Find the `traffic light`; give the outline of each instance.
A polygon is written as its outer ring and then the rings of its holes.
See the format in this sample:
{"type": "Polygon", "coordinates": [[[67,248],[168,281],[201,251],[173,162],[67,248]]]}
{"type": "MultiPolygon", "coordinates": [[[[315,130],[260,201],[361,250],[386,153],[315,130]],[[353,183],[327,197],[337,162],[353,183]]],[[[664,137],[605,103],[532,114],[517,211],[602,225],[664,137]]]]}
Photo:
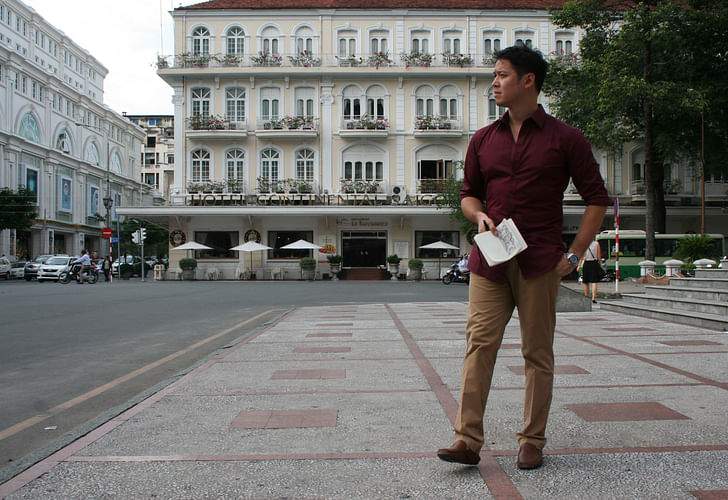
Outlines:
{"type": "Polygon", "coordinates": [[[138,245],[139,243],[140,245],[140,235],[138,230],[132,233],[132,242],[138,245]]]}
{"type": "Polygon", "coordinates": [[[146,228],[142,228],[138,231],[140,231],[140,241],[144,241],[146,238],[146,228]]]}

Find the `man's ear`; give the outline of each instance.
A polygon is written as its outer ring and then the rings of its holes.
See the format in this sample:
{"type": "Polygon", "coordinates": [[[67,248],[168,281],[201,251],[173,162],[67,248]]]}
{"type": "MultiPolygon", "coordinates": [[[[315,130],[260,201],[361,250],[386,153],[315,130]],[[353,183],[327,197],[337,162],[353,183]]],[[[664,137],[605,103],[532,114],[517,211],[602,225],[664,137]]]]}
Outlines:
{"type": "Polygon", "coordinates": [[[534,87],[535,85],[535,74],[533,73],[527,73],[522,77],[523,83],[525,88],[534,87]]]}

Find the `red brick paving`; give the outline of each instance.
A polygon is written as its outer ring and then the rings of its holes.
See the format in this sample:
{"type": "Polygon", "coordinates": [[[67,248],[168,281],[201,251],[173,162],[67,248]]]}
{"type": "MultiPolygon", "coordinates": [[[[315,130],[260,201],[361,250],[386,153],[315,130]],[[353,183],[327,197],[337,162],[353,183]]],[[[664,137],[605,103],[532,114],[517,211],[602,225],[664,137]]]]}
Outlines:
{"type": "Polygon", "coordinates": [[[278,410],[256,411],[244,411],[239,414],[229,427],[232,429],[271,429],[294,428],[319,427],[335,427],[337,421],[338,413],[338,409],[310,409],[306,410],[278,410]]]}
{"type": "Polygon", "coordinates": [[[324,379],[346,379],[346,369],[300,369],[298,370],[277,370],[270,379],[276,380],[291,379],[325,380],[324,379]]]}
{"type": "Polygon", "coordinates": [[[564,405],[583,419],[590,422],[625,421],[668,420],[679,420],[688,419],[690,418],[669,408],[657,402],[629,402],[625,403],[600,403],[570,404],[564,405]]]}

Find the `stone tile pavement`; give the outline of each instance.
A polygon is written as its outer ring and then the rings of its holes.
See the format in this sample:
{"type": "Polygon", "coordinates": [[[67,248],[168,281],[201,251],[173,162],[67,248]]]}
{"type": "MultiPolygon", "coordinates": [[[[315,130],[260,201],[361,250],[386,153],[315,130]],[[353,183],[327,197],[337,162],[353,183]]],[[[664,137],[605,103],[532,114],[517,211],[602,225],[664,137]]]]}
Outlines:
{"type": "Polygon", "coordinates": [[[486,442],[478,468],[440,462],[434,451],[453,442],[452,428],[458,404],[466,309],[465,303],[408,303],[310,307],[291,310],[246,340],[218,354],[176,382],[0,486],[0,497],[11,499],[161,498],[170,499],[227,498],[272,499],[552,499],[614,498],[728,499],[728,337],[723,333],[594,309],[588,313],[561,313],[557,315],[555,390],[543,468],[524,472],[515,467],[516,433],[522,421],[523,375],[517,315],[510,321],[499,357],[485,420],[486,442]]]}

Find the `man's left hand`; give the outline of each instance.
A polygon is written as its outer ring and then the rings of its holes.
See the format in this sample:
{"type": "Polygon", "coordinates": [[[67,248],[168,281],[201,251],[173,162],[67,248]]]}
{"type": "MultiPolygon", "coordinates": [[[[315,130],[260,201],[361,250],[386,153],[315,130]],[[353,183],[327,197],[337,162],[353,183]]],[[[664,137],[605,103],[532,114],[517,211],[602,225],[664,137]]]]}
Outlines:
{"type": "Polygon", "coordinates": [[[563,255],[561,260],[557,263],[556,270],[561,278],[571,273],[576,268],[574,265],[570,264],[566,256],[567,255],[563,255]]]}

